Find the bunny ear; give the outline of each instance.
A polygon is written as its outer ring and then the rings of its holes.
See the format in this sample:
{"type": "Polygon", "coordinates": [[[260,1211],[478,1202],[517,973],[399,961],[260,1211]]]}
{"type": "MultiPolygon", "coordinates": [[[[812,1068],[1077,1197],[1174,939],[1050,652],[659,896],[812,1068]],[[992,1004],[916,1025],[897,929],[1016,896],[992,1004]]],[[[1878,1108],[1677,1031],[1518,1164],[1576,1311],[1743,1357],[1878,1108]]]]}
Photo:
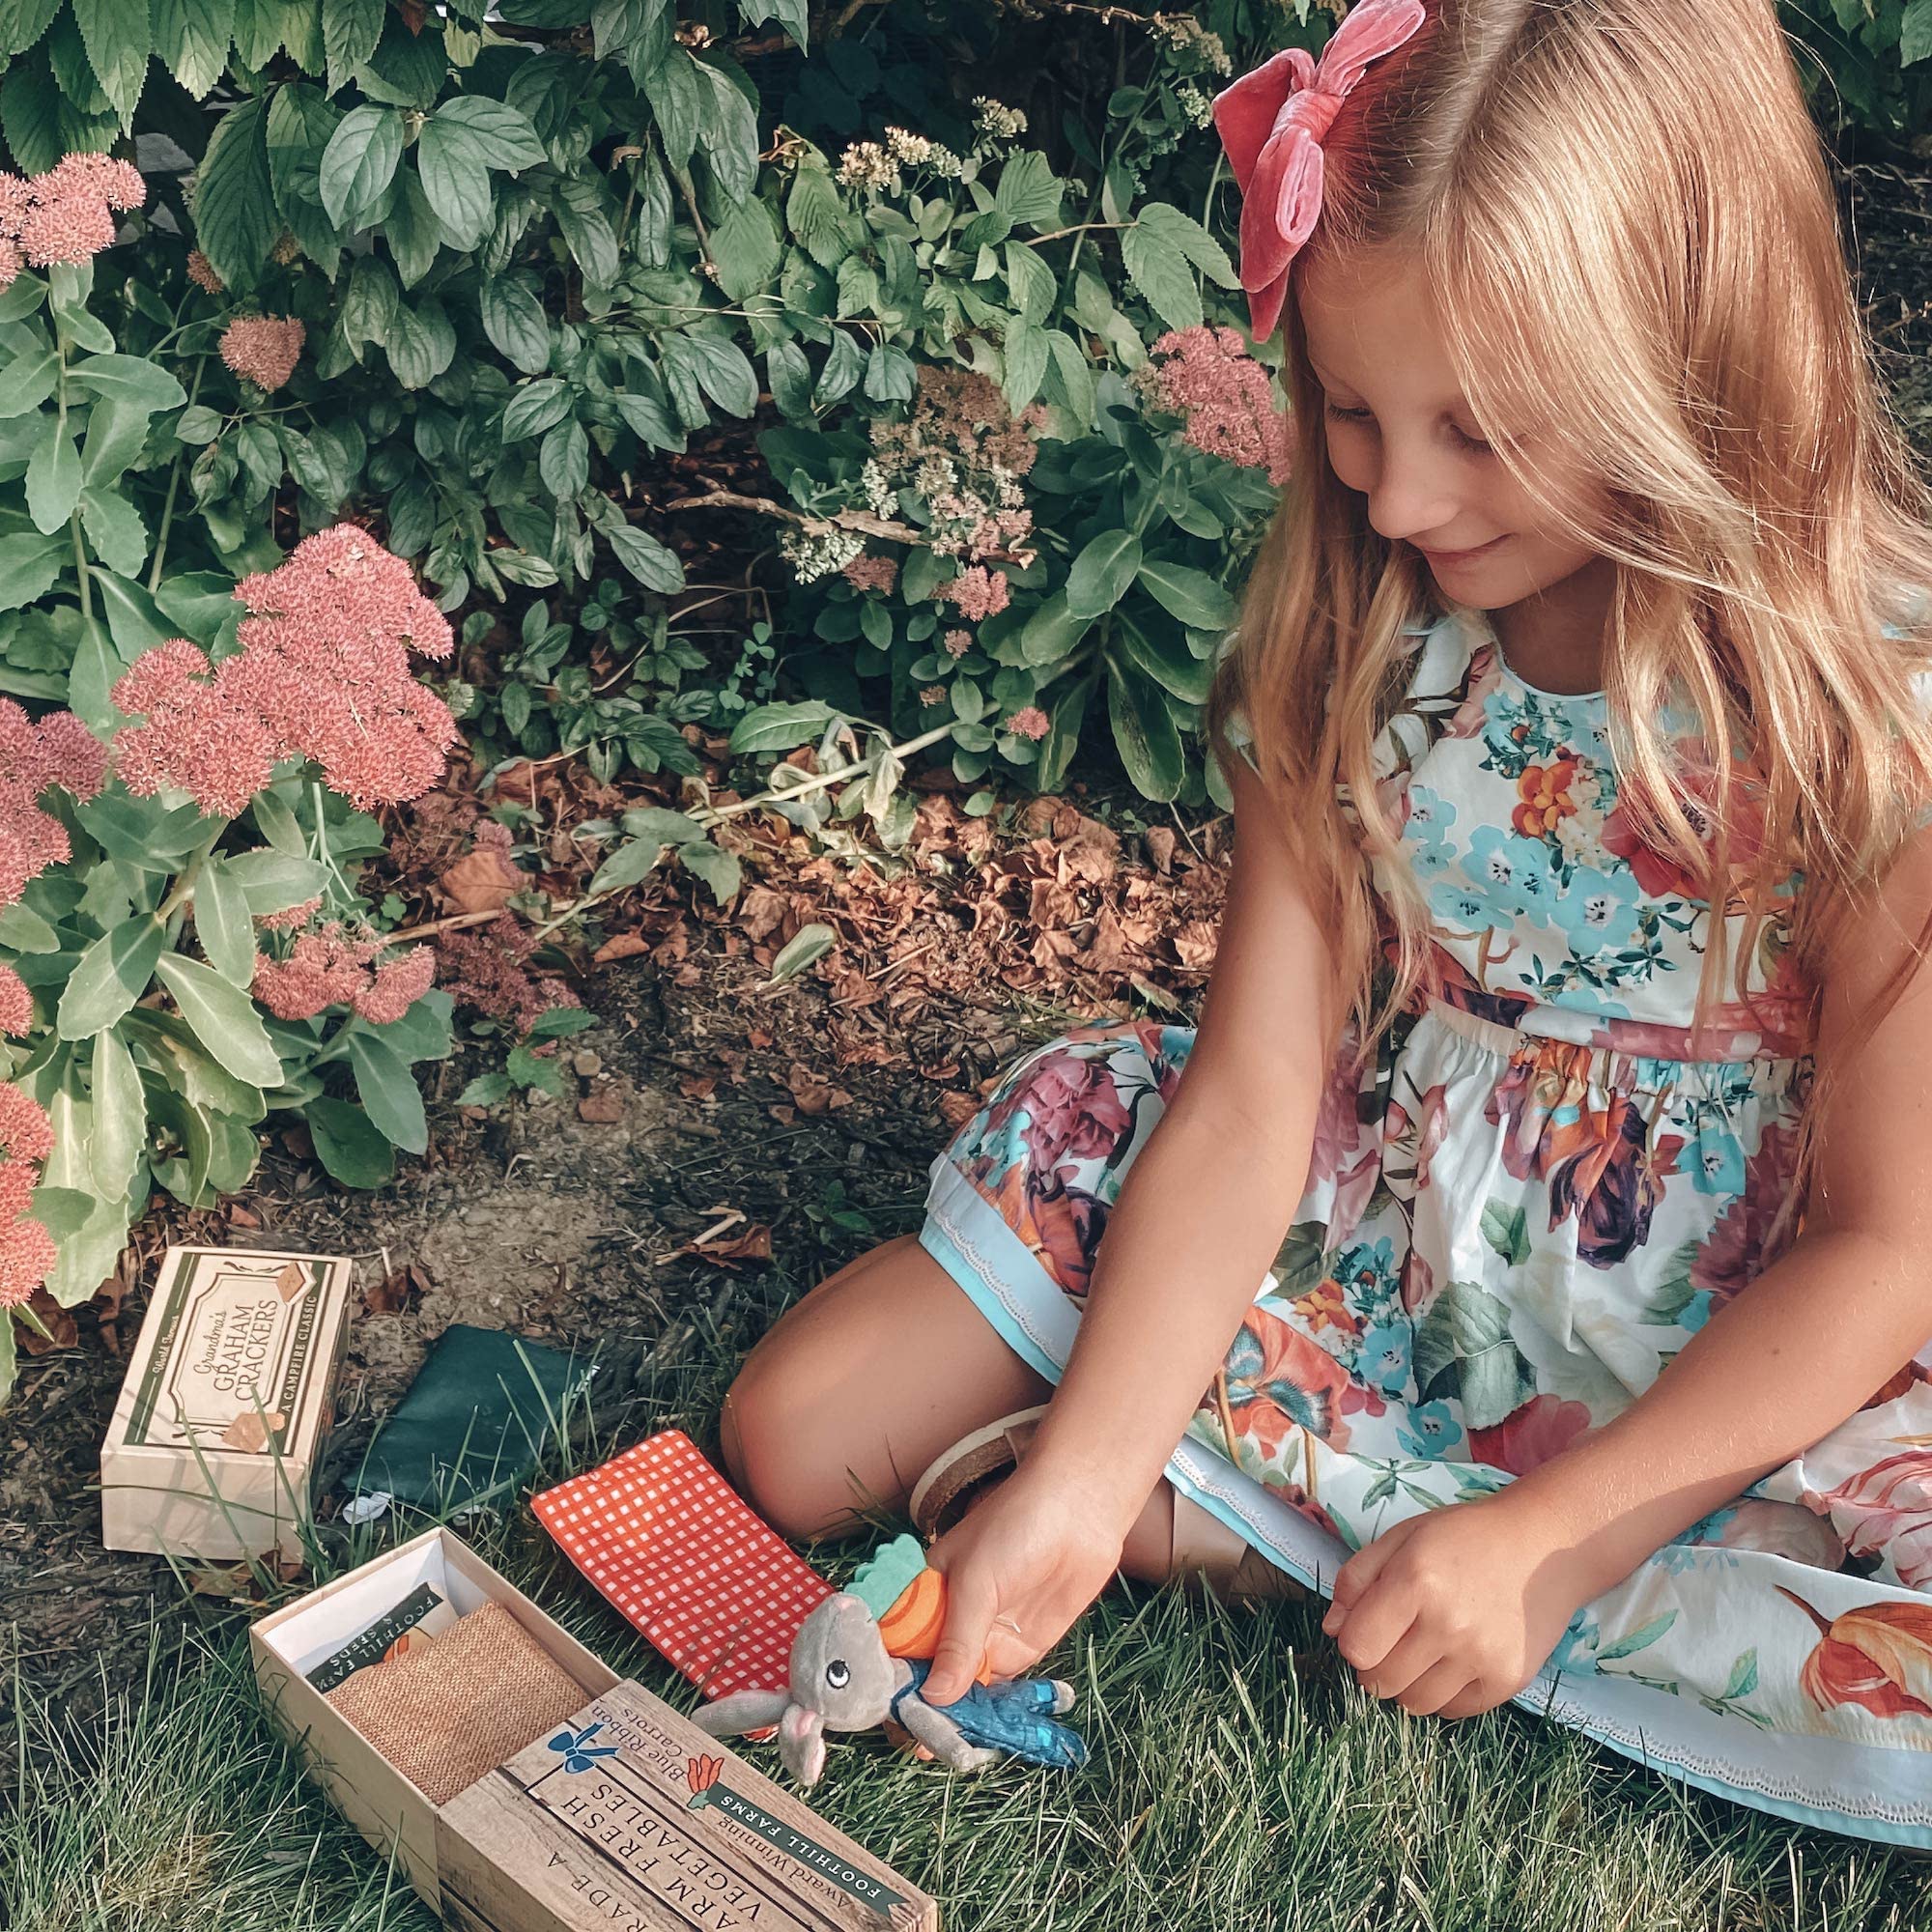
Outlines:
{"type": "Polygon", "coordinates": [[[709,1737],[724,1738],[763,1729],[781,1720],[790,1705],[789,1693],[781,1690],[738,1691],[702,1707],[691,1715],[691,1720],[709,1737]]]}
{"type": "Polygon", "coordinates": [[[802,1786],[809,1788],[815,1784],[823,1770],[826,1755],[821,1716],[794,1703],[785,1713],[781,1723],[779,1740],[781,1755],[786,1768],[802,1786]]]}

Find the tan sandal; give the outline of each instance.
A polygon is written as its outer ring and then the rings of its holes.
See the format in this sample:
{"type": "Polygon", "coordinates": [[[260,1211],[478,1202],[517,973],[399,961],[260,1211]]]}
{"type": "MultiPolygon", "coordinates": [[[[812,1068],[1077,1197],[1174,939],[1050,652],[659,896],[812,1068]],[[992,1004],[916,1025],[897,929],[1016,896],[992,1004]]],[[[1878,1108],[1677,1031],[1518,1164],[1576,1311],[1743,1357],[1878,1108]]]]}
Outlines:
{"type": "MultiPolygon", "coordinates": [[[[907,1510],[921,1537],[929,1544],[954,1526],[978,1500],[1013,1471],[1035,1434],[1047,1406],[1040,1405],[1003,1417],[962,1437],[932,1463],[914,1485],[907,1510]]],[[[1209,1512],[1175,1491],[1170,1575],[1230,1602],[1301,1600],[1307,1589],[1209,1512]]]]}
{"type": "Polygon", "coordinates": [[[1000,1418],[959,1439],[931,1463],[915,1484],[908,1499],[908,1511],[921,1537],[929,1544],[954,1526],[980,1497],[1012,1472],[1047,1408],[1043,1404],[1000,1418]]]}

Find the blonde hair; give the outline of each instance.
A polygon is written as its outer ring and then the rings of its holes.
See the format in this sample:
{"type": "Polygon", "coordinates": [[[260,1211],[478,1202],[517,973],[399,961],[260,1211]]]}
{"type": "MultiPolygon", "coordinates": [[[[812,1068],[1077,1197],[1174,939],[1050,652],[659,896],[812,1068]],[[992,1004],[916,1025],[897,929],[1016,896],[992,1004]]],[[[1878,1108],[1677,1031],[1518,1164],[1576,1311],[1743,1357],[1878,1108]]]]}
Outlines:
{"type": "MultiPolygon", "coordinates": [[[[1430,19],[1406,49],[1372,69],[1326,140],[1326,196],[1314,248],[1401,247],[1427,278],[1471,413],[1513,474],[1553,506],[1552,477],[1579,468],[1600,486],[1609,513],[1589,527],[1552,506],[1552,523],[1616,565],[1604,669],[1619,781],[1650,842],[1706,880],[1712,908],[1694,1022],[1744,991],[1751,954],[1786,939],[1771,911],[1794,865],[1807,877],[1787,937],[1808,984],[1836,927],[1880,875],[1932,792],[1932,735],[1911,681],[1927,660],[1911,596],[1932,582],[1926,497],[1885,407],[1849,286],[1824,161],[1771,0],[1429,0],[1430,19]],[[1719,786],[1707,845],[1659,719],[1668,706],[1692,711],[1716,774],[1745,759],[1765,838],[1737,838],[1737,788],[1719,786]],[[1726,915],[1741,912],[1747,937],[1731,948],[1726,915]]],[[[1430,972],[1420,901],[1394,904],[1388,934],[1367,884],[1372,858],[1395,859],[1401,830],[1378,801],[1372,749],[1409,672],[1403,635],[1424,601],[1426,575],[1412,551],[1379,537],[1326,464],[1321,400],[1292,298],[1286,308],[1286,367],[1296,442],[1293,478],[1247,586],[1238,634],[1209,694],[1208,734],[1225,764],[1235,710],[1334,949],[1339,1010],[1352,1014],[1363,1053],[1430,972]]]]}

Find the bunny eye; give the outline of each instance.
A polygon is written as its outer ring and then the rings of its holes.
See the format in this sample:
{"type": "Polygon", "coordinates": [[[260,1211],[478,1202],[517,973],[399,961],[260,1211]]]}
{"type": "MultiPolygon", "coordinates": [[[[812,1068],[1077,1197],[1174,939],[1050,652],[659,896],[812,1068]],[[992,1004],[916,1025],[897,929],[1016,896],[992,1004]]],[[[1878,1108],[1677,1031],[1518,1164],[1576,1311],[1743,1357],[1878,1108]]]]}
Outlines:
{"type": "Polygon", "coordinates": [[[835,1660],[828,1663],[825,1674],[827,1683],[834,1690],[845,1688],[850,1679],[850,1672],[847,1664],[841,1660],[835,1660]]]}

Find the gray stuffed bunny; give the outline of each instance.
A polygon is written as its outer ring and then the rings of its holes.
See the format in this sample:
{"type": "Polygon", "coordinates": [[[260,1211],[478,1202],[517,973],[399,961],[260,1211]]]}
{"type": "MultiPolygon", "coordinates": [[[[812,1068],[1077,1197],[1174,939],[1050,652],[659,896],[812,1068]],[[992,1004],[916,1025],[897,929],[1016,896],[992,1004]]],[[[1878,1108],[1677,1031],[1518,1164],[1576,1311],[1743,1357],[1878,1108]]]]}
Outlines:
{"type": "Polygon", "coordinates": [[[787,1770],[807,1789],[815,1784],[824,1767],[826,1731],[854,1732],[894,1720],[955,1772],[981,1771],[1007,1753],[1054,1767],[1073,1768],[1085,1763],[1086,1747],[1076,1733],[1052,1720],[1074,1704],[1071,1685],[1056,1680],[1021,1680],[975,1686],[951,1706],[929,1705],[920,1695],[930,1662],[889,1654],[870,1606],[859,1596],[839,1592],[825,1599],[805,1618],[789,1653],[789,1689],[735,1692],[693,1713],[693,1720],[708,1735],[723,1739],[777,1724],[781,1755],[787,1770]]]}

